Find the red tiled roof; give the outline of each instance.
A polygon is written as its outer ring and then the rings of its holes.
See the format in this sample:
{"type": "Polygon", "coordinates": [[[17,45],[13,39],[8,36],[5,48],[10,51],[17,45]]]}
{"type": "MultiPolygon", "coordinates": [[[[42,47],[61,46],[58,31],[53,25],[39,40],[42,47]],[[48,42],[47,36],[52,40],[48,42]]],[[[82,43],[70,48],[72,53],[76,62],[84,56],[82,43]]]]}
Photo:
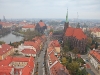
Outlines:
{"type": "Polygon", "coordinates": [[[36,41],[35,42],[31,41],[25,41],[24,44],[26,46],[34,46],[32,47],[36,48],[37,52],[40,48],[39,45],[41,44],[36,41]]]}
{"type": "Polygon", "coordinates": [[[59,59],[55,56],[53,51],[49,54],[51,62],[53,63],[57,60],[59,59]]]}
{"type": "Polygon", "coordinates": [[[78,28],[74,29],[74,31],[73,36],[80,40],[83,39],[87,38],[85,37],[87,36],[83,33],[82,29],[78,28]]]}
{"type": "Polygon", "coordinates": [[[36,42],[30,41],[25,41],[24,44],[26,46],[33,46],[35,43],[36,42]]]}
{"type": "Polygon", "coordinates": [[[40,27],[46,26],[45,25],[45,23],[43,22],[39,22],[40,27]]]}
{"type": "Polygon", "coordinates": [[[68,27],[65,34],[67,36],[73,36],[74,28],[70,27],[68,27]]]}
{"type": "Polygon", "coordinates": [[[0,48],[0,55],[2,55],[11,50],[13,47],[7,44],[2,44],[0,48]]]}
{"type": "Polygon", "coordinates": [[[21,28],[35,28],[35,25],[26,25],[21,28]]]}
{"type": "Polygon", "coordinates": [[[36,54],[36,52],[32,49],[25,49],[21,51],[23,52],[21,53],[28,54],[36,54]]]}
{"type": "Polygon", "coordinates": [[[100,51],[99,50],[95,51],[97,50],[93,50],[91,51],[90,52],[91,56],[92,54],[100,63],[100,51]]]}
{"type": "MultiPolygon", "coordinates": [[[[14,61],[15,62],[28,62],[26,66],[22,69],[22,75],[31,75],[31,73],[34,67],[34,59],[31,55],[30,59],[29,57],[14,57],[8,56],[7,58],[1,61],[0,62],[0,72],[1,72],[8,73],[6,72],[10,73],[12,69],[12,67],[9,67],[9,64],[14,61]]],[[[0,73],[0,74],[1,74],[2,73],[0,73]]]]}
{"type": "Polygon", "coordinates": [[[12,67],[8,66],[0,66],[0,75],[4,75],[7,73],[10,73],[12,71],[12,67]],[[3,73],[4,74],[2,74],[2,73],[3,73]]]}
{"type": "Polygon", "coordinates": [[[89,64],[84,65],[86,66],[86,68],[90,69],[91,68],[89,64]]]}
{"type": "Polygon", "coordinates": [[[48,53],[48,54],[53,50],[55,49],[52,47],[48,47],[47,51],[48,53]]]}
{"type": "Polygon", "coordinates": [[[60,47],[60,45],[58,41],[59,40],[54,40],[52,43],[53,46],[56,47],[60,47]]]}
{"type": "Polygon", "coordinates": [[[85,34],[83,32],[81,28],[76,28],[68,27],[65,34],[67,36],[72,36],[78,39],[79,40],[81,40],[87,38],[85,34]]]}
{"type": "Polygon", "coordinates": [[[31,73],[34,67],[34,61],[33,63],[34,59],[35,58],[31,57],[30,56],[28,64],[22,69],[22,75],[31,75],[31,73]]]}
{"type": "Polygon", "coordinates": [[[95,32],[100,32],[100,28],[94,27],[95,28],[90,28],[90,31],[95,32]]]}
{"type": "Polygon", "coordinates": [[[8,56],[7,58],[1,61],[0,62],[0,66],[3,66],[1,65],[5,66],[9,65],[12,61],[12,57],[8,56]]]}
{"type": "Polygon", "coordinates": [[[50,70],[52,74],[53,75],[70,75],[67,69],[59,62],[58,61],[55,65],[50,68],[50,70]]]}
{"type": "Polygon", "coordinates": [[[29,57],[13,57],[12,61],[17,62],[28,62],[29,61],[29,57]]]}

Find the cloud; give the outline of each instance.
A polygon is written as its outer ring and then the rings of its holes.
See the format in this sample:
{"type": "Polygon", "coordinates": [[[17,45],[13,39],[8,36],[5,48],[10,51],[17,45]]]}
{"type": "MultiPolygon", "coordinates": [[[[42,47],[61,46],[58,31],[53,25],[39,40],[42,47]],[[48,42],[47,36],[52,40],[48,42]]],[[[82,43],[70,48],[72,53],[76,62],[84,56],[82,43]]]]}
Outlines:
{"type": "Polygon", "coordinates": [[[1,19],[4,14],[7,18],[21,18],[25,17],[29,18],[27,17],[31,18],[35,17],[36,18],[53,18],[51,17],[55,18],[53,17],[58,18],[65,18],[66,12],[68,7],[69,13],[69,18],[74,18],[76,17],[76,13],[79,12],[80,18],[89,18],[89,16],[94,16],[90,18],[100,18],[100,15],[97,13],[100,13],[100,0],[0,0],[0,11],[1,9],[0,15],[1,19]],[[89,14],[90,13],[92,14],[89,14]]]}

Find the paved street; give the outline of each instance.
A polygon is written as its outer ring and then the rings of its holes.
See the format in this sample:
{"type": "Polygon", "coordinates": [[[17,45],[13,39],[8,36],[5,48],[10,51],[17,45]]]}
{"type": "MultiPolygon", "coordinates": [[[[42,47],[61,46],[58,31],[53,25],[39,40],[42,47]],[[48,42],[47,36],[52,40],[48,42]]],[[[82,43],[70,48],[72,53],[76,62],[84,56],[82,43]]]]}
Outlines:
{"type": "Polygon", "coordinates": [[[41,52],[40,53],[40,54],[37,60],[38,66],[38,75],[45,75],[44,64],[44,59],[45,51],[47,48],[47,41],[44,45],[44,46],[41,52]]]}
{"type": "MultiPolygon", "coordinates": [[[[87,71],[88,72],[92,75],[99,75],[96,70],[95,70],[93,65],[90,65],[92,64],[88,61],[85,61],[86,64],[90,64],[89,65],[91,69],[86,69],[87,71]]],[[[86,55],[82,55],[80,56],[84,59],[82,60],[86,60],[88,58],[88,54],[86,55]]]]}

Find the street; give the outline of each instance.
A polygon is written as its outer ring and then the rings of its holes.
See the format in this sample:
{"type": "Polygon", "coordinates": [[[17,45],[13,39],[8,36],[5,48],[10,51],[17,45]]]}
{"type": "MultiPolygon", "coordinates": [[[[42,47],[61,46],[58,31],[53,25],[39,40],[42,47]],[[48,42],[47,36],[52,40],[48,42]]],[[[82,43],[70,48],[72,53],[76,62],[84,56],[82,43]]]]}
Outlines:
{"type": "Polygon", "coordinates": [[[45,68],[47,68],[45,64],[46,64],[46,52],[49,41],[49,39],[48,37],[46,43],[45,41],[42,49],[39,53],[38,53],[36,58],[35,61],[36,68],[35,73],[35,75],[46,75],[45,72],[45,68]],[[44,62],[44,60],[45,60],[45,61],[44,62]]]}
{"type": "Polygon", "coordinates": [[[81,58],[86,61],[85,62],[87,64],[89,64],[90,68],[91,69],[86,69],[88,73],[90,73],[92,75],[99,75],[97,71],[95,70],[93,64],[92,66],[89,60],[87,62],[86,60],[88,59],[88,54],[84,55],[81,55],[81,58]]]}

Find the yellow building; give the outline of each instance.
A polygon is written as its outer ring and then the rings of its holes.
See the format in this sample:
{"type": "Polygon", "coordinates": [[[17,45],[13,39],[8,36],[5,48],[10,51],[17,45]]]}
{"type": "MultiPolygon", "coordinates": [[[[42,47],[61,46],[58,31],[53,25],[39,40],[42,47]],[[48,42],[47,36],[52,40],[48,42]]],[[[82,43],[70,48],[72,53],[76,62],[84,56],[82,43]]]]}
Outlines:
{"type": "Polygon", "coordinates": [[[1,45],[0,46],[0,60],[2,60],[6,58],[6,57],[10,55],[14,52],[14,48],[11,46],[7,44],[3,44],[1,45]]]}

